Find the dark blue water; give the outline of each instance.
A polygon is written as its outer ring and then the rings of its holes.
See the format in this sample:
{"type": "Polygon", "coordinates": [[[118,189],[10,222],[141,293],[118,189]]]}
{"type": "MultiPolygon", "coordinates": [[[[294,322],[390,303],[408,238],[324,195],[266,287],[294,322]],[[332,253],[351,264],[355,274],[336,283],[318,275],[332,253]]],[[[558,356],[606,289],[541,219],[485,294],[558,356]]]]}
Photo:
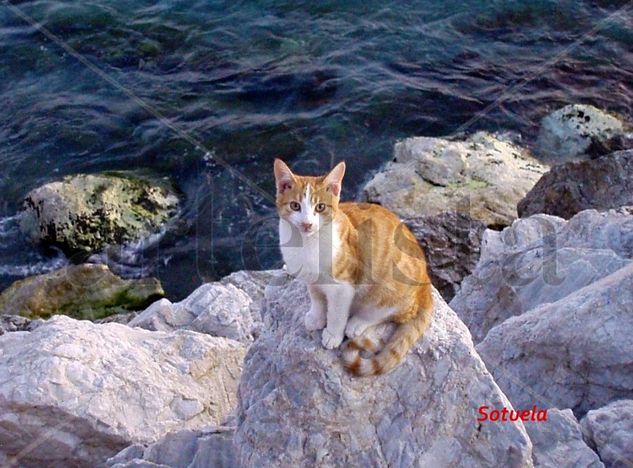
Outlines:
{"type": "Polygon", "coordinates": [[[179,298],[201,283],[237,269],[272,267],[278,263],[272,193],[271,167],[274,156],[286,159],[300,172],[323,172],[339,159],[349,161],[344,195],[352,198],[369,174],[390,158],[394,141],[412,135],[442,136],[485,129],[516,132],[529,147],[542,115],[566,103],[588,103],[629,116],[633,99],[633,6],[625,1],[320,1],[201,2],[100,0],[96,1],[35,1],[0,3],[0,288],[21,276],[56,267],[66,260],[56,252],[40,252],[20,237],[13,218],[26,191],[67,174],[117,169],[141,169],[172,178],[185,194],[185,204],[179,229],[148,245],[111,253],[106,258],[127,275],[159,275],[171,296],[179,298]]]}

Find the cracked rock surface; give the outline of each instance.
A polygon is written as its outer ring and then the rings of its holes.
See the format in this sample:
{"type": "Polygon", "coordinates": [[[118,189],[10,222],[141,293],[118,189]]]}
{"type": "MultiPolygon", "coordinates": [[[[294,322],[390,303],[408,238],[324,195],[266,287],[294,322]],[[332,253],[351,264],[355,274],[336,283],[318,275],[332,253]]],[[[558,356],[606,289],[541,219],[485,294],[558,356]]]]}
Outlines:
{"type": "Polygon", "coordinates": [[[541,406],[571,408],[578,417],[617,399],[633,398],[633,299],[633,262],[611,274],[576,291],[557,301],[543,304],[523,314],[509,319],[491,329],[477,348],[499,386],[516,407],[530,407],[534,404],[541,406]]]}
{"type": "Polygon", "coordinates": [[[589,411],[581,421],[583,432],[590,445],[594,446],[607,467],[618,467],[625,468],[633,465],[633,400],[619,400],[601,408],[589,411]]]}
{"type": "MultiPolygon", "coordinates": [[[[631,263],[633,256],[633,208],[624,208],[602,212],[588,210],[581,212],[568,221],[552,216],[540,214],[517,220],[509,227],[500,232],[490,230],[484,231],[480,259],[472,274],[462,282],[461,289],[450,304],[469,328],[476,343],[482,341],[490,329],[511,317],[521,315],[543,304],[556,302],[631,263]]],[[[570,331],[575,327],[560,325],[570,331]]]]}
{"type": "Polygon", "coordinates": [[[307,291],[302,283],[287,279],[267,288],[262,313],[264,324],[262,335],[251,347],[246,357],[238,394],[237,428],[234,443],[241,466],[382,466],[386,467],[467,465],[531,466],[531,444],[521,422],[477,425],[478,406],[485,404],[495,407],[510,407],[473,347],[468,331],[438,293],[434,292],[435,307],[432,325],[426,336],[416,345],[403,364],[387,375],[374,378],[352,378],[341,367],[339,353],[322,348],[318,332],[309,333],[304,329],[303,316],[310,305],[307,291]]]}
{"type": "Polygon", "coordinates": [[[579,212],[586,209],[604,210],[633,204],[633,149],[614,153],[594,160],[571,162],[555,166],[541,178],[525,197],[518,203],[518,212],[521,217],[525,217],[539,213],[544,213],[559,216],[567,219],[579,212]]]}
{"type": "Polygon", "coordinates": [[[595,468],[604,467],[597,454],[584,441],[580,425],[570,409],[560,410],[556,408],[549,408],[547,421],[535,422],[529,421],[523,422],[533,445],[533,458],[535,467],[552,468],[568,467],[581,468],[595,468]]]}
{"type": "Polygon", "coordinates": [[[274,273],[270,271],[239,271],[228,276],[217,282],[203,284],[182,301],[173,304],[166,298],[156,302],[130,321],[127,325],[152,330],[169,331],[179,329],[188,329],[216,336],[221,336],[247,343],[252,341],[258,335],[261,324],[260,305],[266,285],[272,280],[274,273]]]}
{"type": "Polygon", "coordinates": [[[156,442],[147,446],[136,444],[125,449],[107,461],[105,466],[114,468],[151,467],[187,468],[201,468],[205,467],[220,468],[234,468],[238,466],[236,461],[232,442],[233,434],[233,428],[218,427],[220,428],[207,428],[195,431],[187,430],[170,433],[156,442]]]}
{"type": "Polygon", "coordinates": [[[184,429],[193,430],[219,423],[235,406],[237,384],[246,347],[235,341],[182,330],[170,333],[152,332],[114,323],[99,325],[58,315],[39,325],[31,332],[16,331],[0,336],[0,457],[10,460],[19,455],[18,466],[95,466],[132,443],[152,443],[169,431],[184,429]]]}

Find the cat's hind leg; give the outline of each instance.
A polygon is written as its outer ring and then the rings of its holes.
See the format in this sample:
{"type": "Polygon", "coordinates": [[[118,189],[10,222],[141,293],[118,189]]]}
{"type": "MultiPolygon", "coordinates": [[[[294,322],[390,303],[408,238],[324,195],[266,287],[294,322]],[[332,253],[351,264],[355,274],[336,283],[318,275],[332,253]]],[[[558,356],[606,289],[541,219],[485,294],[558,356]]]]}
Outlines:
{"type": "Polygon", "coordinates": [[[356,338],[362,335],[368,328],[379,324],[389,320],[393,315],[396,309],[392,307],[374,308],[364,307],[353,315],[349,320],[345,329],[345,334],[350,338],[356,338]]]}

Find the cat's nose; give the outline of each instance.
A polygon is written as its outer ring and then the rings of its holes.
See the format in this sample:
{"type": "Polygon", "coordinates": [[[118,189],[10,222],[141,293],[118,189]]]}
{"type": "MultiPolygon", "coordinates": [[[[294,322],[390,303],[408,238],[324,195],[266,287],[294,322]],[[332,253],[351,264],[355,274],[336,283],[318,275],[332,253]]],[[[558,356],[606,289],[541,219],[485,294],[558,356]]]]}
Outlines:
{"type": "Polygon", "coordinates": [[[308,222],[302,222],[300,225],[302,229],[306,232],[310,231],[313,225],[312,223],[308,222]]]}

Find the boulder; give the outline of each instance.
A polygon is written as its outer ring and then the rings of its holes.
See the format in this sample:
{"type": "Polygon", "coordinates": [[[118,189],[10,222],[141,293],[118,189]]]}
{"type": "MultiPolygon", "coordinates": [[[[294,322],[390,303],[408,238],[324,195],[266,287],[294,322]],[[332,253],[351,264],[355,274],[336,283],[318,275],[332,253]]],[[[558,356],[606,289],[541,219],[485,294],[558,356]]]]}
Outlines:
{"type": "Polygon", "coordinates": [[[113,323],[100,325],[56,315],[30,332],[13,332],[0,336],[0,457],[5,456],[19,466],[96,466],[132,443],[152,443],[170,431],[185,429],[194,430],[220,423],[235,406],[237,384],[246,347],[235,341],[182,330],[170,333],[154,332],[113,323]]]}
{"type": "Polygon", "coordinates": [[[605,141],[593,140],[591,145],[587,150],[587,154],[592,160],[618,151],[633,149],[633,133],[629,132],[622,134],[617,134],[605,141]]]}
{"type": "Polygon", "coordinates": [[[134,279],[122,279],[111,272],[107,266],[99,264],[82,264],[65,267],[49,273],[28,277],[17,281],[0,294],[0,314],[17,314],[30,318],[47,318],[54,314],[65,314],[75,318],[92,320],[135,309],[141,309],[165,294],[158,279],[154,278],[134,279]]]}
{"type": "Polygon", "coordinates": [[[578,468],[598,468],[604,466],[597,454],[585,443],[579,423],[570,409],[561,410],[554,408],[549,408],[547,421],[541,422],[526,421],[524,424],[533,445],[533,459],[535,467],[559,468],[563,467],[578,468]]]}
{"type": "Polygon", "coordinates": [[[523,314],[543,304],[557,301],[629,264],[633,258],[633,207],[605,212],[589,210],[580,213],[568,221],[548,215],[539,215],[517,220],[502,232],[487,230],[483,236],[480,259],[472,274],[462,282],[461,289],[451,302],[451,306],[470,329],[475,342],[482,341],[491,328],[503,322],[510,317],[523,314]]]}
{"type": "Polygon", "coordinates": [[[581,425],[586,439],[591,446],[595,447],[606,467],[630,467],[633,463],[633,400],[619,400],[601,408],[589,411],[581,421],[581,425]]]}
{"type": "Polygon", "coordinates": [[[521,315],[510,318],[490,330],[477,349],[500,387],[514,405],[520,407],[533,405],[571,408],[578,417],[589,411],[602,406],[616,399],[633,398],[633,290],[633,262],[615,272],[578,290],[555,302],[543,304],[521,315]]]}
{"type": "Polygon", "coordinates": [[[277,278],[278,271],[274,270],[264,270],[260,271],[252,270],[240,270],[222,278],[219,282],[225,285],[232,285],[243,291],[249,297],[251,302],[250,307],[252,319],[257,323],[261,322],[261,316],[260,312],[262,300],[264,296],[266,287],[277,278]]]}
{"type": "Polygon", "coordinates": [[[114,323],[127,324],[133,319],[139,315],[139,311],[133,311],[131,312],[119,313],[105,317],[101,319],[94,320],[94,322],[99,324],[106,323],[114,323]]]}
{"type": "Polygon", "coordinates": [[[459,290],[462,280],[470,274],[476,265],[479,258],[482,236],[485,229],[485,225],[465,214],[452,211],[447,211],[431,216],[408,218],[405,223],[411,230],[420,243],[424,250],[432,282],[446,301],[450,301],[459,290]]]}
{"type": "Polygon", "coordinates": [[[516,204],[533,186],[547,168],[529,155],[527,151],[510,142],[501,140],[491,134],[480,132],[463,141],[452,141],[440,138],[420,137],[406,139],[395,144],[394,161],[389,163],[368,182],[363,190],[363,198],[367,201],[381,204],[405,219],[421,216],[436,215],[445,211],[455,211],[466,214],[490,227],[507,225],[517,216],[516,204]]]}
{"type": "Polygon", "coordinates": [[[225,337],[246,343],[252,341],[257,336],[261,321],[259,311],[265,285],[271,280],[273,273],[269,271],[254,272],[240,271],[228,276],[217,282],[204,284],[198,288],[185,299],[175,304],[164,298],[154,303],[128,323],[129,326],[145,328],[151,330],[171,331],[177,329],[188,329],[212,335],[225,337]]]}
{"type": "Polygon", "coordinates": [[[238,466],[235,458],[232,440],[233,438],[234,428],[218,427],[220,428],[207,428],[200,430],[186,430],[170,433],[154,443],[147,446],[136,444],[126,448],[106,462],[107,467],[117,468],[146,467],[192,468],[196,467],[231,468],[238,466]]]}
{"type": "Polygon", "coordinates": [[[633,149],[614,153],[597,159],[577,162],[570,162],[555,166],[543,176],[527,195],[518,203],[518,212],[521,217],[525,217],[539,213],[545,213],[562,217],[567,219],[579,212],[586,209],[604,210],[627,205],[633,205],[633,149]]]}
{"type": "Polygon", "coordinates": [[[589,150],[592,143],[596,145],[603,144],[614,136],[624,132],[624,124],[616,117],[589,105],[573,104],[559,109],[544,117],[541,122],[535,150],[536,154],[543,158],[559,162],[582,156],[589,150]]]}
{"type": "Polygon", "coordinates": [[[60,181],[49,183],[33,190],[26,195],[24,202],[25,209],[20,223],[22,231],[34,241],[57,246],[70,256],[87,257],[89,253],[99,250],[107,244],[121,244],[138,240],[158,231],[178,210],[179,200],[173,188],[164,182],[153,183],[122,173],[109,173],[92,175],[81,174],[67,177],[60,181]]]}
{"type": "MultiPolygon", "coordinates": [[[[435,290],[434,317],[430,329],[401,365],[386,375],[369,378],[353,378],[341,366],[339,350],[323,349],[319,332],[307,332],[302,319],[309,306],[307,291],[302,283],[287,279],[267,288],[262,313],[264,324],[262,333],[248,351],[239,388],[239,402],[234,445],[239,463],[243,466],[435,466],[470,465],[531,466],[531,444],[520,422],[477,424],[478,408],[482,405],[510,408],[510,403],[500,391],[475,351],[467,329],[435,290]]],[[[376,331],[389,332],[393,327],[377,327],[376,331]]]]}
{"type": "Polygon", "coordinates": [[[31,320],[21,316],[17,315],[0,315],[0,335],[10,332],[19,331],[28,331],[30,328],[31,320]]]}

